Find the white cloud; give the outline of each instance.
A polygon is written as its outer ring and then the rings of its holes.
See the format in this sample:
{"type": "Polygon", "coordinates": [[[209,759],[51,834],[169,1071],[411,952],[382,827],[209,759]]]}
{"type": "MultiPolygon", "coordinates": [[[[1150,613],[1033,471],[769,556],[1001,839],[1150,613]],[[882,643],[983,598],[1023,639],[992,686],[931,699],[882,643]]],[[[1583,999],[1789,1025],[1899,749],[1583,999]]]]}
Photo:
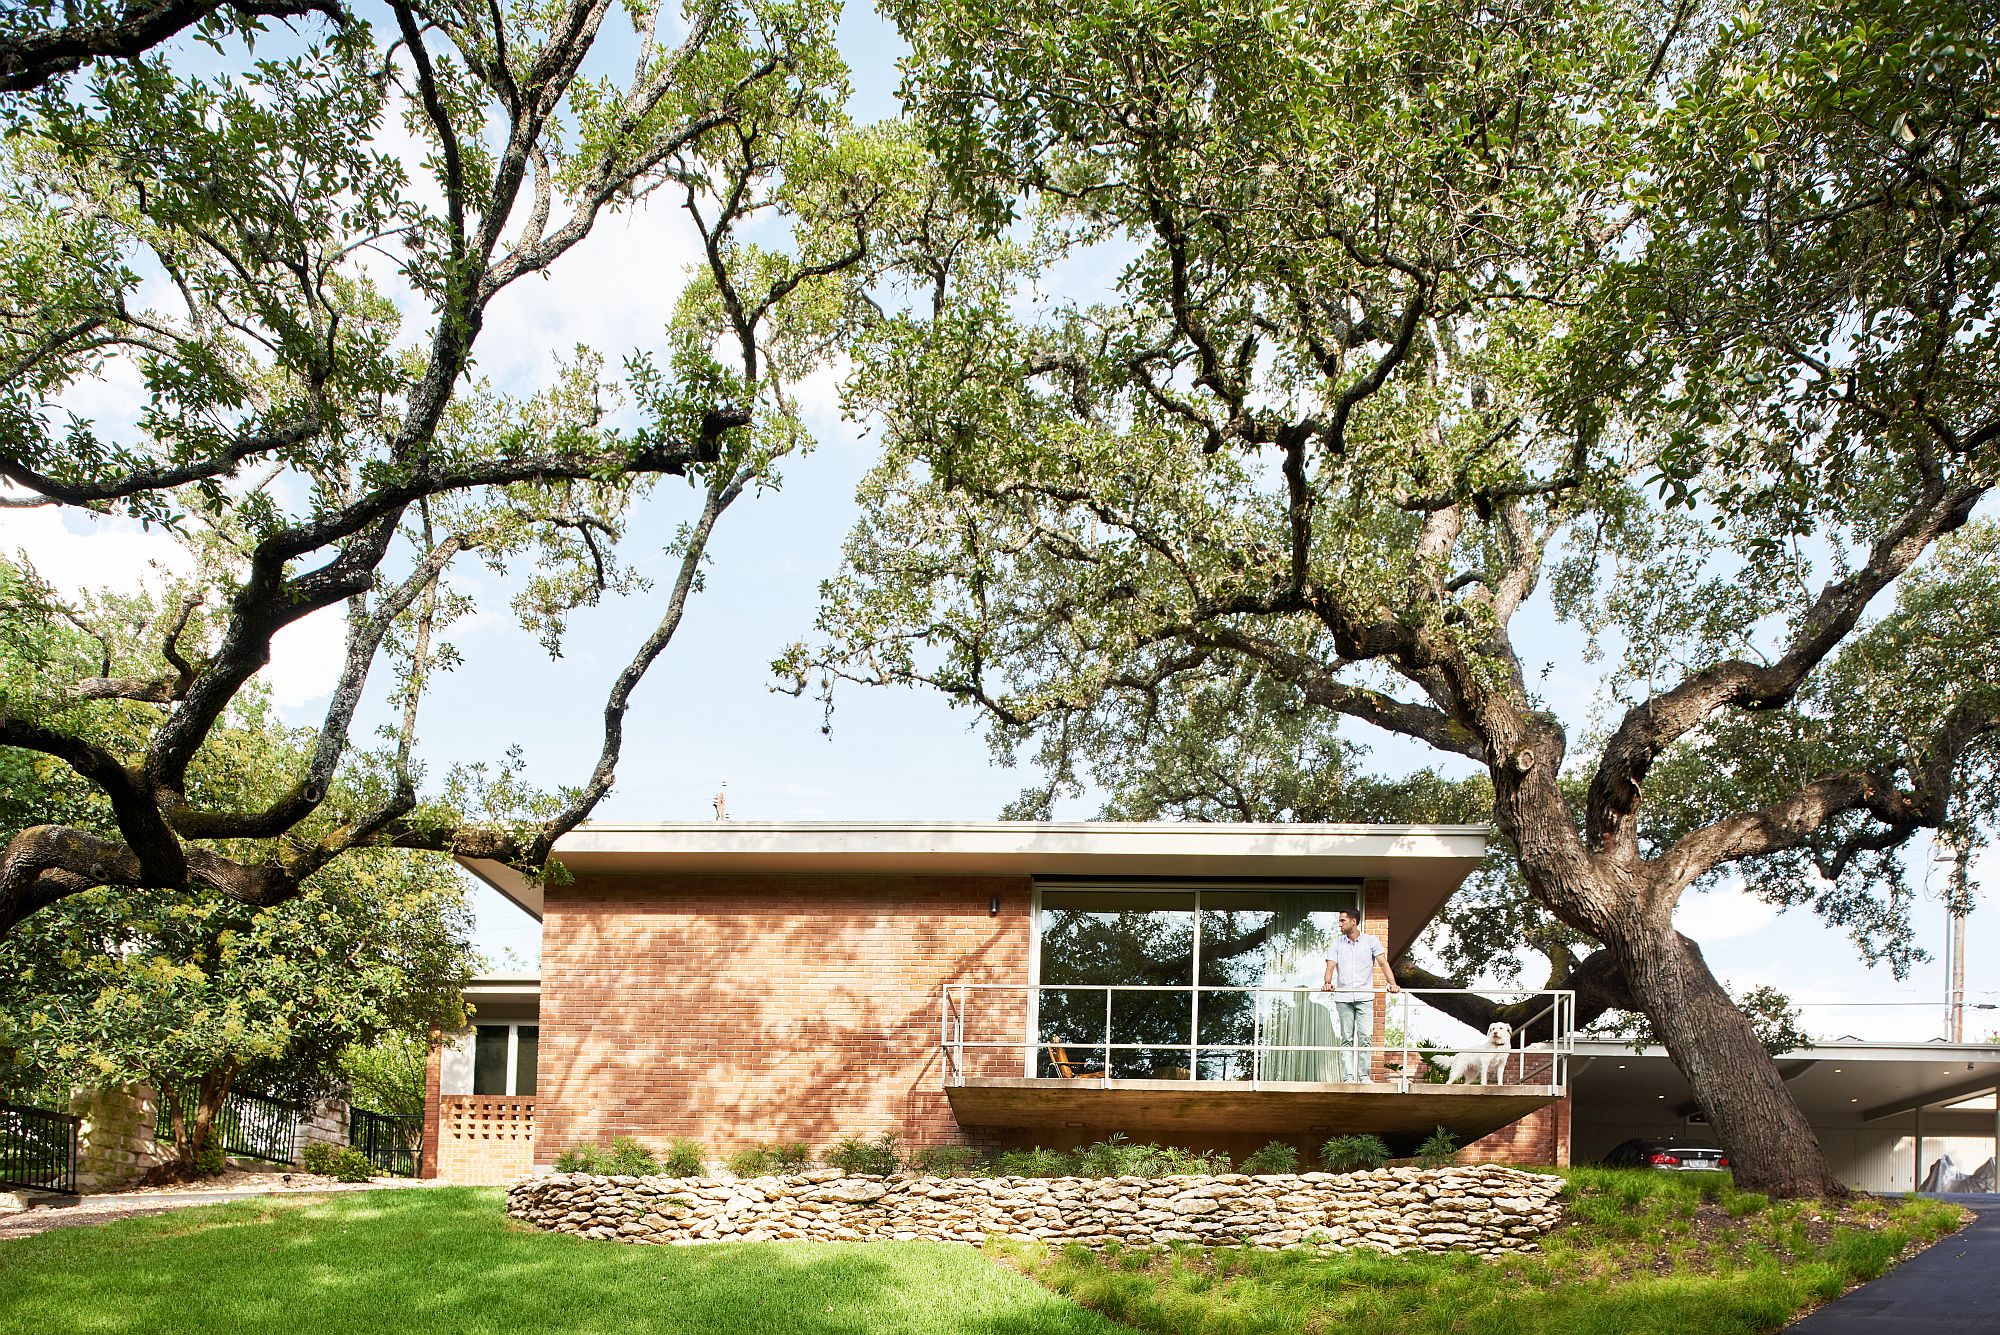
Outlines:
{"type": "Polygon", "coordinates": [[[282,710],[295,711],[327,697],[337,682],[345,657],[346,623],[343,606],[323,609],[279,631],[273,640],[271,661],[257,676],[271,689],[273,702],[282,710]]]}
{"type": "Polygon", "coordinates": [[[1705,945],[1750,935],[1773,923],[1779,916],[1779,909],[1736,886],[1704,893],[1687,895],[1676,908],[1675,921],[1677,930],[1705,945]]]}
{"type": "Polygon", "coordinates": [[[629,350],[658,346],[700,248],[683,213],[661,196],[617,214],[599,215],[591,234],[542,273],[518,279],[492,301],[477,347],[477,370],[502,388],[515,391],[548,384],[557,357],[567,358],[579,343],[600,350],[614,369],[629,350]]]}
{"type": "Polygon", "coordinates": [[[60,591],[71,596],[107,588],[128,591],[141,587],[158,588],[175,575],[188,572],[193,564],[188,552],[170,535],[158,528],[148,529],[133,520],[97,517],[52,506],[32,509],[0,511],[0,544],[8,553],[23,552],[37,571],[60,591]]]}
{"type": "MultiPolygon", "coordinates": [[[[61,593],[72,598],[102,591],[159,590],[175,577],[191,573],[194,563],[191,553],[170,534],[129,519],[98,516],[56,507],[0,511],[0,546],[11,555],[18,552],[61,593]]],[[[285,709],[298,709],[328,695],[335,683],[344,654],[345,622],[340,608],[319,612],[280,632],[274,639],[271,663],[258,675],[272,690],[275,703],[285,709]]]]}

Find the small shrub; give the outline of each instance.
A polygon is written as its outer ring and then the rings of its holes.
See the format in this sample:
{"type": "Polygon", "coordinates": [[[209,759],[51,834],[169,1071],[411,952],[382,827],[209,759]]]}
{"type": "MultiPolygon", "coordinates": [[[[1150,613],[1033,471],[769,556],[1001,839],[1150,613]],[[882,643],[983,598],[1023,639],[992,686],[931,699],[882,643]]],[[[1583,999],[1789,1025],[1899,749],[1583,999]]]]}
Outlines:
{"type": "Polygon", "coordinates": [[[895,1133],[889,1131],[871,1143],[853,1135],[846,1136],[824,1155],[825,1163],[846,1173],[886,1176],[896,1172],[900,1163],[898,1139],[895,1133]]]}
{"type": "Polygon", "coordinates": [[[1387,1163],[1390,1156],[1387,1145],[1378,1137],[1371,1134],[1332,1137],[1321,1147],[1320,1160],[1326,1172],[1345,1173],[1378,1169],[1387,1163]]]}
{"type": "Polygon", "coordinates": [[[1299,1163],[1299,1152],[1294,1146],[1280,1141],[1271,1141],[1245,1158],[1239,1169],[1242,1173],[1254,1175],[1288,1174],[1296,1171],[1299,1163]]]}
{"type": "MultiPolygon", "coordinates": [[[[706,1151],[700,1143],[688,1137],[677,1137],[672,1141],[660,1163],[655,1167],[649,1167],[645,1172],[657,1172],[670,1177],[699,1177],[705,1175],[706,1151]]],[[[648,1163],[652,1163],[652,1154],[646,1153],[645,1157],[648,1163]]],[[[614,1150],[621,1142],[614,1140],[614,1150]]]]}
{"type": "Polygon", "coordinates": [[[1458,1147],[1456,1138],[1439,1126],[1418,1148],[1414,1156],[1419,1166],[1426,1168],[1439,1168],[1456,1163],[1458,1147]]]}
{"type": "Polygon", "coordinates": [[[739,1150],[726,1161],[730,1171],[738,1177],[777,1176],[800,1172],[811,1165],[811,1148],[800,1142],[782,1142],[739,1150]]]}
{"type": "Polygon", "coordinates": [[[1114,1176],[1147,1176],[1146,1162],[1151,1146],[1132,1145],[1125,1133],[1114,1133],[1105,1139],[1074,1151],[1071,1157],[1074,1175],[1095,1177],[1114,1176]]]}
{"type": "Polygon", "coordinates": [[[374,1165],[358,1150],[350,1147],[321,1143],[307,1145],[300,1153],[299,1162],[304,1171],[319,1176],[331,1177],[342,1182],[360,1182],[370,1180],[374,1175],[374,1165]]]}
{"type": "Polygon", "coordinates": [[[631,1136],[618,1136],[607,1145],[577,1144],[559,1154],[554,1163],[555,1171],[614,1176],[650,1176],[665,1172],[674,1176],[698,1176],[700,1171],[700,1149],[695,1147],[695,1170],[691,1172],[674,1172],[671,1166],[664,1169],[651,1150],[631,1136]]]}
{"type": "Polygon", "coordinates": [[[1149,1146],[1142,1147],[1151,1153],[1141,1161],[1140,1175],[1152,1177],[1182,1175],[1211,1175],[1231,1172],[1231,1162],[1227,1154],[1219,1151],[1201,1152],[1173,1147],[1149,1146]]]}
{"type": "Polygon", "coordinates": [[[936,1145],[919,1148],[912,1157],[911,1164],[917,1171],[936,1176],[962,1176],[977,1175],[985,1166],[985,1157],[976,1147],[957,1145],[936,1145]]]}
{"type": "Polygon", "coordinates": [[[197,1154],[195,1162],[196,1175],[202,1177],[212,1177],[220,1175],[228,1168],[226,1152],[221,1140],[219,1131],[214,1131],[197,1154]]]}
{"type": "Polygon", "coordinates": [[[566,1173],[601,1173],[600,1162],[604,1154],[594,1145],[578,1144],[572,1146],[558,1154],[554,1162],[555,1171],[566,1173]]]}

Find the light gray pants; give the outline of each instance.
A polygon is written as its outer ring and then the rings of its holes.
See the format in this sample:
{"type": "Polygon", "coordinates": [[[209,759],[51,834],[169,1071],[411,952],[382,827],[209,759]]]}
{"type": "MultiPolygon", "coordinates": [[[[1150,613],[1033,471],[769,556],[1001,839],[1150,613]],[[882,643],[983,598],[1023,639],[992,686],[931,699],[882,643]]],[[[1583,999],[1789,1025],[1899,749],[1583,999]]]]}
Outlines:
{"type": "Polygon", "coordinates": [[[1363,998],[1355,1000],[1335,999],[1333,1009],[1343,1051],[1337,1054],[1341,1081],[1354,1082],[1370,1079],[1370,1054],[1364,1050],[1372,1043],[1372,999],[1363,998]]]}

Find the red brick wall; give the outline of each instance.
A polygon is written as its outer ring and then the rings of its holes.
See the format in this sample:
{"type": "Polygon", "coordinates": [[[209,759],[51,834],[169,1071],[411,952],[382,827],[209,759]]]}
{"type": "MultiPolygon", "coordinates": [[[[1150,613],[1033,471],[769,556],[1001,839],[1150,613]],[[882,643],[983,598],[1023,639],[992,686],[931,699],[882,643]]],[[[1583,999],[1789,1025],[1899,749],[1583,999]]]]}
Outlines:
{"type": "MultiPolygon", "coordinates": [[[[939,992],[944,982],[1026,983],[1032,886],[1026,878],[712,875],[595,877],[547,890],[542,949],[542,997],[535,1161],[545,1165],[569,1145],[628,1134],[655,1145],[689,1135],[717,1156],[745,1146],[796,1138],[822,1148],[842,1136],[897,1132],[909,1146],[964,1141],[944,1094],[939,1067],[939,992]],[[1001,912],[988,916],[995,893],[1001,912]]],[[[1019,1051],[997,1059],[1012,1075],[1021,1072],[1019,1051]]]]}
{"type": "MultiPolygon", "coordinates": [[[[1571,1096],[1566,1095],[1555,1102],[1470,1144],[1460,1153],[1460,1162],[1517,1165],[1542,1165],[1565,1166],[1570,1162],[1571,1096]]],[[[1509,1061],[1507,1079],[1540,1084],[1551,1079],[1551,1057],[1530,1053],[1524,1069],[1509,1061]]]]}
{"type": "Polygon", "coordinates": [[[1513,1165],[1566,1166],[1569,1162],[1570,1099],[1566,1097],[1474,1142],[1460,1153],[1459,1162],[1513,1165]]]}

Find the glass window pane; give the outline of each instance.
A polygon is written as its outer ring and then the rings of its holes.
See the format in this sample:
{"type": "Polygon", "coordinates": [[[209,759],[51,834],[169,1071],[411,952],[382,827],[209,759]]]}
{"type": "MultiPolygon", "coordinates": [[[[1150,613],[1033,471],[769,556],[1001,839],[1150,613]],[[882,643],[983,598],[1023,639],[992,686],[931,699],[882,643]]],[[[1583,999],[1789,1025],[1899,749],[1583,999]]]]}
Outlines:
{"type": "Polygon", "coordinates": [[[1327,946],[1336,932],[1338,910],[1358,906],[1358,894],[1348,889],[1271,889],[1210,891],[1202,897],[1200,983],[1206,988],[1260,989],[1256,992],[1203,991],[1197,1076],[1204,1079],[1248,1079],[1258,1072],[1253,1045],[1262,1044],[1263,1079],[1329,1080],[1330,1053],[1272,1052],[1268,1049],[1331,1046],[1326,1010],[1314,997],[1323,974],[1327,946]]]}
{"type": "Polygon", "coordinates": [[[515,1091],[516,1095],[533,1095],[536,1091],[536,1079],[538,1048],[538,1026],[522,1025],[517,1030],[515,1091]]]}
{"type": "Polygon", "coordinates": [[[481,1095],[504,1095],[507,1091],[506,1086],[508,1031],[507,1026],[483,1025],[476,1027],[473,1081],[473,1093],[481,1095]]]}
{"type": "Polygon", "coordinates": [[[1047,1047],[1065,1046],[1072,1061],[1095,1070],[1103,1067],[1107,1037],[1111,1045],[1110,1072],[1117,1078],[1184,1078],[1190,1065],[1194,932],[1193,892],[1151,890],[1130,894],[1114,891],[1049,891],[1044,894],[1042,915],[1039,1073],[1056,1076],[1047,1047]],[[1149,985],[1173,989],[1168,991],[1114,991],[1110,994],[1107,1031],[1107,984],[1119,989],[1149,985]]]}

